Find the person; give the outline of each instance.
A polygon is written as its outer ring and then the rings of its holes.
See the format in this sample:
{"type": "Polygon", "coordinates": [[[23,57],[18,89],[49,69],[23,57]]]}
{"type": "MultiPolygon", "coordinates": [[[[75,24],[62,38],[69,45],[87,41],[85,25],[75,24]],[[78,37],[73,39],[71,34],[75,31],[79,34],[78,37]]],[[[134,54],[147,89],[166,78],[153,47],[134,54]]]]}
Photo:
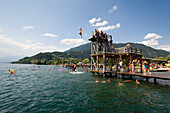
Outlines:
{"type": "Polygon", "coordinates": [[[123,64],[122,59],[119,64],[120,68],[120,72],[123,72],[123,64]]]}
{"type": "Polygon", "coordinates": [[[127,45],[128,54],[129,53],[131,46],[129,42],[127,45]]]}
{"type": "Polygon", "coordinates": [[[98,37],[100,33],[98,29],[97,28],[97,31],[98,37]]]}
{"type": "Polygon", "coordinates": [[[124,86],[124,84],[120,81],[118,84],[118,86],[124,86]]]}
{"type": "Polygon", "coordinates": [[[144,71],[145,76],[147,71],[151,76],[151,73],[149,69],[149,63],[145,61],[144,62],[143,66],[144,70],[144,71]]]}
{"type": "Polygon", "coordinates": [[[134,61],[132,64],[132,73],[136,72],[135,71],[134,61]]]}
{"type": "Polygon", "coordinates": [[[108,82],[111,82],[111,79],[109,78],[108,82]]]}
{"type": "Polygon", "coordinates": [[[9,71],[11,75],[14,75],[15,73],[16,72],[12,69],[9,70],[9,71]]]}
{"type": "Polygon", "coordinates": [[[111,47],[111,52],[114,53],[115,53],[115,50],[113,44],[111,47]]]}
{"type": "Polygon", "coordinates": [[[101,45],[99,43],[98,47],[98,51],[99,51],[103,50],[101,49],[101,45]]]}
{"type": "Polygon", "coordinates": [[[72,73],[73,71],[76,72],[77,70],[77,66],[75,62],[73,66],[72,73]]]}
{"type": "Polygon", "coordinates": [[[80,28],[79,34],[82,38],[82,28],[80,28]]]}
{"type": "Polygon", "coordinates": [[[131,82],[131,80],[125,80],[125,82],[131,82]]]}
{"type": "Polygon", "coordinates": [[[140,84],[140,81],[139,83],[137,79],[136,82],[138,84],[140,84]]]}
{"type": "Polygon", "coordinates": [[[132,71],[132,63],[129,63],[130,74],[132,71]]]}
{"type": "Polygon", "coordinates": [[[93,39],[94,37],[95,39],[95,36],[93,32],[93,30],[91,34],[93,39]]]}
{"type": "Polygon", "coordinates": [[[96,83],[100,82],[99,81],[98,77],[96,80],[96,83]]]}

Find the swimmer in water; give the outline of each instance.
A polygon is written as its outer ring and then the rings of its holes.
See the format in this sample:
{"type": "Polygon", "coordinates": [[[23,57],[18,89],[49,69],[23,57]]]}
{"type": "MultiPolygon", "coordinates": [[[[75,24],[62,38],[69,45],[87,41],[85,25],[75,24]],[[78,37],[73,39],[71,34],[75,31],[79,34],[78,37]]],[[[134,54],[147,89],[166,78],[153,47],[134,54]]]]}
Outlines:
{"type": "Polygon", "coordinates": [[[9,71],[11,75],[14,75],[15,73],[16,72],[12,69],[9,70],[9,71]]]}
{"type": "Polygon", "coordinates": [[[125,82],[131,82],[131,80],[125,80],[125,82]]]}
{"type": "Polygon", "coordinates": [[[118,84],[118,86],[125,86],[123,85],[125,84],[120,81],[118,84]]]}
{"type": "Polygon", "coordinates": [[[136,82],[138,84],[140,84],[140,81],[139,83],[137,79],[136,82]]]}
{"type": "Polygon", "coordinates": [[[109,78],[108,82],[111,82],[111,79],[109,78]]]}
{"type": "Polygon", "coordinates": [[[99,81],[99,79],[96,79],[96,83],[100,82],[99,81]]]}

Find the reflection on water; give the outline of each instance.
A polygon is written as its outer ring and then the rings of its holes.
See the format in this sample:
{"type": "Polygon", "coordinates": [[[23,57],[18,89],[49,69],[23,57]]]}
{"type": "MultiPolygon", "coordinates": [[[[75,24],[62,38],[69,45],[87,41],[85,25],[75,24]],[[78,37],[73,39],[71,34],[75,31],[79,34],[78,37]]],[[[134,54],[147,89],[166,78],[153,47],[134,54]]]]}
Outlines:
{"type": "MultiPolygon", "coordinates": [[[[124,83],[124,86],[119,86],[120,79],[111,78],[111,82],[104,83],[104,78],[97,76],[92,76],[91,73],[77,74],[70,74],[65,68],[62,72],[57,69],[63,69],[62,67],[46,66],[24,65],[1,64],[0,67],[0,113],[9,112],[13,113],[28,112],[34,113],[41,112],[97,112],[169,112],[170,110],[169,98],[170,90],[169,86],[160,85],[156,85],[143,82],[139,85],[134,82],[136,81],[125,82],[122,80],[124,83]],[[15,69],[15,75],[9,75],[8,69],[15,69]],[[94,82],[99,78],[99,83],[94,82]]],[[[170,82],[168,81],[159,81],[162,82],[170,82]]],[[[79,69],[79,71],[83,71],[83,69],[79,69]]],[[[161,73],[166,75],[168,73],[161,73]]]]}

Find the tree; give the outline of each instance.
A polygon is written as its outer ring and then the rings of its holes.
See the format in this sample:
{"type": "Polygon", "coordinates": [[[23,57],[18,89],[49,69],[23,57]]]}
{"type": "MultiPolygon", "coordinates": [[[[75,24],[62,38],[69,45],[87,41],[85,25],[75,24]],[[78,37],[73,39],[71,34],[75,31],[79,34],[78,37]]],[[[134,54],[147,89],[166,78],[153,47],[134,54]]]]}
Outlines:
{"type": "Polygon", "coordinates": [[[164,60],[164,57],[155,57],[158,59],[164,60]]]}
{"type": "Polygon", "coordinates": [[[86,62],[90,60],[87,58],[83,60],[83,63],[86,64],[88,63],[86,62]]]}
{"type": "Polygon", "coordinates": [[[35,64],[40,64],[40,62],[41,61],[37,60],[36,59],[35,64]]]}
{"type": "Polygon", "coordinates": [[[169,54],[166,58],[166,61],[170,61],[170,56],[169,54]]]}

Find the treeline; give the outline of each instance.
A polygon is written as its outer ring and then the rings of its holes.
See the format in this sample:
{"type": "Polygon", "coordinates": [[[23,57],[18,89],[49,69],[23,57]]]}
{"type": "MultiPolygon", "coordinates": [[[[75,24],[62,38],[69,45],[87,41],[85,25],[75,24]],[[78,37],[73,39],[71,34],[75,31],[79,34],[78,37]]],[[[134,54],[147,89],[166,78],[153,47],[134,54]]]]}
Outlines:
{"type": "Polygon", "coordinates": [[[45,65],[52,65],[65,64],[65,63],[69,64],[75,62],[73,63],[77,63],[81,62],[85,64],[87,64],[87,62],[90,62],[90,59],[87,58],[82,60],[83,59],[76,59],[72,58],[70,59],[63,59],[51,60],[47,60],[45,59],[41,60],[31,59],[33,60],[26,59],[22,59],[18,61],[14,62],[10,62],[13,64],[30,64],[45,65]]]}

